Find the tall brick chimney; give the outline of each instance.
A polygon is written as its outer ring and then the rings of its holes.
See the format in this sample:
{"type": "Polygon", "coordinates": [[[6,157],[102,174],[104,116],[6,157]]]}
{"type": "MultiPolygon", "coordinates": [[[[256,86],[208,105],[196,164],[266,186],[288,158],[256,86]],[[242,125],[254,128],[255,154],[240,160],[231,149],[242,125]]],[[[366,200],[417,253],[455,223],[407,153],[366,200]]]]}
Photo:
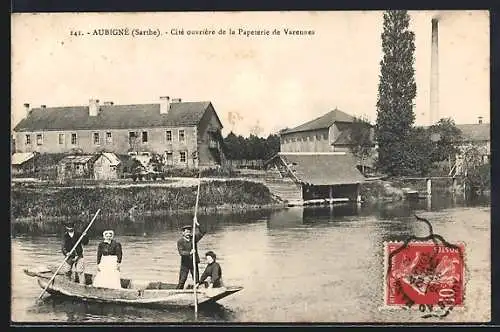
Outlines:
{"type": "Polygon", "coordinates": [[[168,96],[161,96],[160,99],[160,114],[167,114],[170,109],[170,97],[168,96]]]}
{"type": "Polygon", "coordinates": [[[434,17],[431,21],[432,26],[431,45],[431,74],[430,91],[430,95],[429,126],[437,122],[439,118],[439,73],[438,32],[438,19],[434,17]]]}

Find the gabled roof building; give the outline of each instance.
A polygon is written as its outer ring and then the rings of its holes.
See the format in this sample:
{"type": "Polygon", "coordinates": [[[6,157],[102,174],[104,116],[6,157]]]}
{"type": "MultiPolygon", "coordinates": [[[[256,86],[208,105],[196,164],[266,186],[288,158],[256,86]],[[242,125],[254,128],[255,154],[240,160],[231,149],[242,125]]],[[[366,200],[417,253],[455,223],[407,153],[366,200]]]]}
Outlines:
{"type": "Polygon", "coordinates": [[[171,166],[191,167],[220,165],[224,158],[222,150],[222,124],[211,102],[184,102],[180,99],[171,99],[167,97],[160,97],[159,103],[149,104],[117,105],[111,102],[102,103],[92,98],[87,106],[48,107],[30,108],[29,104],[25,104],[26,117],[14,128],[17,152],[68,153],[76,149],[86,154],[101,152],[111,152],[122,155],[132,152],[146,151],[163,155],[171,166]]]}

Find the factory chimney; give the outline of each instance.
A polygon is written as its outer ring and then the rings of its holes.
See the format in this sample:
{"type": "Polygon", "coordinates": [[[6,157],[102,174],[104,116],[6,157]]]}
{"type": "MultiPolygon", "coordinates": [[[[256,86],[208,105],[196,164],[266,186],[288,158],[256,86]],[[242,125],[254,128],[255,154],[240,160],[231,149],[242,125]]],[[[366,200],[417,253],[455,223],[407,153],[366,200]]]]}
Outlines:
{"type": "Polygon", "coordinates": [[[430,94],[430,98],[429,125],[432,125],[438,121],[439,117],[439,70],[438,47],[438,19],[434,17],[431,21],[432,26],[431,45],[431,71],[430,94]]]}

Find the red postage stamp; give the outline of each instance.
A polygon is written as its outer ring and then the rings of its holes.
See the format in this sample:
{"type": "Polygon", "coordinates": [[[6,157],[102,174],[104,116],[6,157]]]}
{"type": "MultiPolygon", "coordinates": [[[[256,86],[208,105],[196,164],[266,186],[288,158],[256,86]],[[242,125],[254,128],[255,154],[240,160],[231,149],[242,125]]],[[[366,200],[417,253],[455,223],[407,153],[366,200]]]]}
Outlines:
{"type": "Polygon", "coordinates": [[[417,307],[432,308],[432,306],[444,308],[460,307],[464,305],[465,268],[464,261],[464,255],[465,249],[464,244],[446,244],[428,241],[424,242],[393,242],[385,243],[385,261],[386,265],[385,276],[385,306],[396,307],[417,307]]]}

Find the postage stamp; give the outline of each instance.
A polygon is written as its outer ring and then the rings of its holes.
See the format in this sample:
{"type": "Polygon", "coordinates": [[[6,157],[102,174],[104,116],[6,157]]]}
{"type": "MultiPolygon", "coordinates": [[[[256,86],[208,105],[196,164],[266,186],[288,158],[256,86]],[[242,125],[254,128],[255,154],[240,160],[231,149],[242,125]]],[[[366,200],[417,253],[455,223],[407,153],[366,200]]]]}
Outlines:
{"type": "Polygon", "coordinates": [[[386,242],[384,248],[386,266],[385,273],[385,294],[384,301],[385,307],[400,308],[417,308],[421,311],[433,311],[432,308],[451,309],[464,306],[465,284],[465,264],[464,259],[465,245],[461,243],[456,244],[440,243],[434,239],[426,241],[400,242],[386,242]]]}

